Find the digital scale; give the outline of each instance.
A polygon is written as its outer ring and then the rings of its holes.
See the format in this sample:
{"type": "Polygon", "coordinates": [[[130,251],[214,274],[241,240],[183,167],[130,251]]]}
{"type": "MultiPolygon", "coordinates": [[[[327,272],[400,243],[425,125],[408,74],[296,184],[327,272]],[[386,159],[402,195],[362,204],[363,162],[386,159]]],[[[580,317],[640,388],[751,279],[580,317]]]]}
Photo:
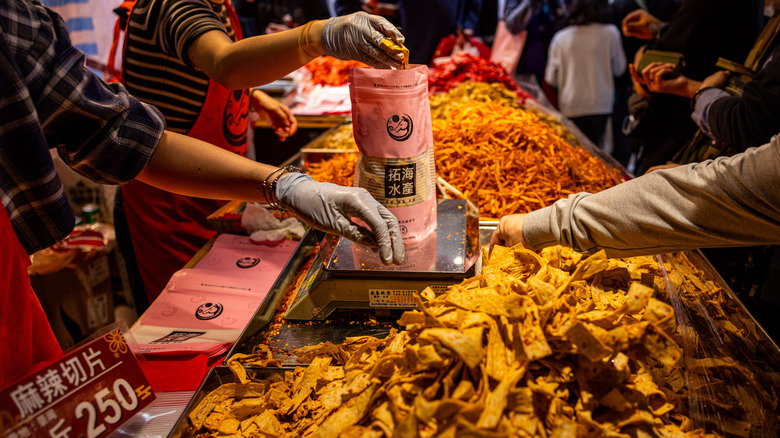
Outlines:
{"type": "Polygon", "coordinates": [[[328,235],[320,244],[320,248],[285,315],[286,320],[324,320],[337,310],[368,309],[381,316],[390,316],[405,310],[417,308],[413,295],[430,286],[435,294],[444,293],[449,286],[474,275],[479,254],[479,221],[472,209],[467,208],[467,200],[447,199],[439,202],[437,209],[437,227],[424,240],[405,245],[405,262],[401,265],[386,266],[382,263],[378,254],[366,247],[343,238],[328,235]]]}

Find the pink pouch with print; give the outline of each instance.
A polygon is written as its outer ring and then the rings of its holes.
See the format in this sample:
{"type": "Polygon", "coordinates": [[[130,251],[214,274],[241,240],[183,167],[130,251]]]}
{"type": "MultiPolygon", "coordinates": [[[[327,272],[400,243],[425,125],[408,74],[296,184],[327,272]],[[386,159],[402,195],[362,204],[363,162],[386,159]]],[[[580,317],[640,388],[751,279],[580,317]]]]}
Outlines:
{"type": "Polygon", "coordinates": [[[374,198],[389,209],[398,219],[405,242],[420,241],[436,228],[436,176],[430,110],[428,98],[428,67],[421,64],[405,70],[386,70],[367,68],[351,68],[350,73],[350,92],[354,135],[360,154],[355,173],[354,185],[368,190],[374,198]]]}

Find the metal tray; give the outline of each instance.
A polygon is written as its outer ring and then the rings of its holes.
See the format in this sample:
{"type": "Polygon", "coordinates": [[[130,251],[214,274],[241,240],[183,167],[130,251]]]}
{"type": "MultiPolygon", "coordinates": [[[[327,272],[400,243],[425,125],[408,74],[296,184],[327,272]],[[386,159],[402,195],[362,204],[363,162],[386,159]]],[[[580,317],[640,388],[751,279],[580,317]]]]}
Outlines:
{"type": "Polygon", "coordinates": [[[296,276],[303,265],[315,251],[323,236],[322,232],[310,228],[306,232],[269,291],[268,295],[242,332],[237,341],[233,345],[226,356],[224,363],[233,355],[237,353],[251,353],[253,346],[262,341],[259,337],[263,330],[272,320],[279,309],[284,292],[296,276]]]}
{"type": "MultiPolygon", "coordinates": [[[[208,371],[206,376],[183,411],[173,428],[168,435],[169,438],[181,438],[193,436],[195,432],[189,423],[188,416],[209,393],[224,384],[235,382],[235,377],[231,370],[226,366],[216,366],[208,371]]],[[[256,374],[256,379],[259,380],[278,374],[283,373],[288,369],[282,368],[253,368],[256,374]]]]}
{"type": "Polygon", "coordinates": [[[338,148],[330,148],[326,147],[329,140],[334,137],[343,126],[351,125],[351,120],[345,120],[344,122],[327,130],[315,138],[300,150],[301,160],[304,163],[315,163],[330,158],[333,154],[352,153],[358,153],[358,149],[338,148]]]}

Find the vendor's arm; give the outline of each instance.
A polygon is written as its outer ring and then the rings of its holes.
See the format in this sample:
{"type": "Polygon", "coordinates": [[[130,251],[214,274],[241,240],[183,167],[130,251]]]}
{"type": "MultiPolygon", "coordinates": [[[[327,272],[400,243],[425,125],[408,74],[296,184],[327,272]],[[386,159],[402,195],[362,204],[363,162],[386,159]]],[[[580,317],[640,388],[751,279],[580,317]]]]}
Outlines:
{"type": "Polygon", "coordinates": [[[315,182],[309,176],[295,172],[280,174],[276,167],[256,162],[190,137],[165,131],[148,165],[138,174],[137,179],[158,188],[180,194],[215,199],[225,199],[275,203],[293,212],[301,219],[313,227],[378,249],[382,262],[401,264],[404,259],[404,249],[398,221],[387,209],[376,201],[365,189],[315,182]],[[370,226],[370,230],[351,222],[352,217],[359,218],[370,226]],[[270,192],[263,188],[266,181],[271,182],[276,181],[275,190],[270,192]]]}
{"type": "Polygon", "coordinates": [[[678,250],[709,247],[731,247],[780,243],[780,143],[775,136],[771,143],[728,158],[724,157],[700,163],[652,172],[596,194],[576,194],[525,216],[520,231],[531,247],[538,248],[561,244],[586,253],[605,248],[608,255],[615,257],[660,253],[678,250]]]}
{"type": "Polygon", "coordinates": [[[400,50],[393,50],[380,43],[384,39],[391,39],[402,45],[404,41],[403,35],[386,19],[362,12],[350,15],[315,21],[297,28],[271,34],[255,36],[234,42],[223,31],[217,30],[208,31],[193,41],[187,50],[187,55],[192,64],[203,71],[211,78],[230,89],[246,88],[265,84],[284,76],[304,65],[316,57],[325,54],[341,59],[354,59],[379,68],[400,67],[403,56],[400,50]]]}

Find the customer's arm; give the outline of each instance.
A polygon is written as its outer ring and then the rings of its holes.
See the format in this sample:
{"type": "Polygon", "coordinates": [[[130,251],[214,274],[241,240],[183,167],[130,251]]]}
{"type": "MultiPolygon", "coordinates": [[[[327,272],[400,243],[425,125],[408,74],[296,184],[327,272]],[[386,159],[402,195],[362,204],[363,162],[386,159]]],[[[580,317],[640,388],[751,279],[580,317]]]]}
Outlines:
{"type": "Polygon", "coordinates": [[[558,201],[553,205],[524,216],[519,224],[511,215],[500,220],[505,223],[494,235],[494,242],[512,244],[520,241],[518,233],[535,249],[562,243],[584,253],[604,249],[613,257],[629,256],[708,247],[729,247],[780,243],[780,143],[775,136],[771,143],[728,158],[722,158],[650,173],[595,194],[580,193],[558,201]]]}

